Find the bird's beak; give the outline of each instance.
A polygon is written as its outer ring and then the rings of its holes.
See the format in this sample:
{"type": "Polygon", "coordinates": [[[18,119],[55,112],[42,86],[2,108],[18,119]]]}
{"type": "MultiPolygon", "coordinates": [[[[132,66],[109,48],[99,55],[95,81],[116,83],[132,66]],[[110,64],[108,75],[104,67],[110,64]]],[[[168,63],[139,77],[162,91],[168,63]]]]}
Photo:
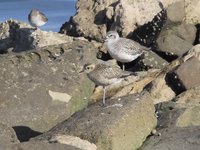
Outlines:
{"type": "Polygon", "coordinates": [[[108,39],[106,37],[103,39],[105,43],[106,41],[107,43],[108,39]]]}
{"type": "Polygon", "coordinates": [[[79,72],[79,73],[83,73],[84,72],[84,68],[82,68],[79,72]]]}

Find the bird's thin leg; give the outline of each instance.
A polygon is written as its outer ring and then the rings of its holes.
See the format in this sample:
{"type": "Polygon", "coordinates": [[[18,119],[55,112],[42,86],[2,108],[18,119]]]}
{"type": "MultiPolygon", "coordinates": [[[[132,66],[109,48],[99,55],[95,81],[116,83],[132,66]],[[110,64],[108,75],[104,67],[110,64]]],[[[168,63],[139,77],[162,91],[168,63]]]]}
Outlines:
{"type": "Polygon", "coordinates": [[[125,64],[123,62],[122,67],[123,72],[125,69],[125,64]]]}
{"type": "Polygon", "coordinates": [[[107,87],[103,86],[103,104],[105,107],[105,100],[106,88],[107,87]]]}

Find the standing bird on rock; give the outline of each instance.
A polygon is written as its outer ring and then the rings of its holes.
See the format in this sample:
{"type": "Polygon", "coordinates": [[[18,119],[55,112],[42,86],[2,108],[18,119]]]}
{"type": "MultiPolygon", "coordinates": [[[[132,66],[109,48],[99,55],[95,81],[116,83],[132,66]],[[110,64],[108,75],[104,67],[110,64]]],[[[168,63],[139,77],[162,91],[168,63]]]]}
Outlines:
{"type": "Polygon", "coordinates": [[[30,23],[33,27],[36,27],[36,29],[41,26],[42,26],[47,23],[48,19],[45,15],[46,14],[44,14],[38,10],[36,9],[32,9],[28,16],[28,19],[30,23]]]}
{"type": "Polygon", "coordinates": [[[97,85],[103,86],[104,91],[103,96],[103,105],[105,105],[105,98],[106,90],[106,86],[116,83],[117,83],[123,80],[123,76],[124,77],[128,76],[132,74],[132,72],[124,71],[122,71],[119,67],[115,66],[111,66],[104,64],[96,64],[98,65],[92,64],[86,64],[81,72],[86,72],[89,79],[91,80],[97,85]]]}
{"type": "Polygon", "coordinates": [[[140,56],[146,51],[149,51],[150,48],[145,47],[141,45],[137,42],[126,38],[120,38],[118,33],[115,31],[109,31],[106,35],[106,40],[105,40],[108,50],[108,51],[112,58],[113,58],[122,63],[123,67],[122,67],[124,71],[125,69],[124,63],[127,63],[132,61],[136,59],[140,56]]]}

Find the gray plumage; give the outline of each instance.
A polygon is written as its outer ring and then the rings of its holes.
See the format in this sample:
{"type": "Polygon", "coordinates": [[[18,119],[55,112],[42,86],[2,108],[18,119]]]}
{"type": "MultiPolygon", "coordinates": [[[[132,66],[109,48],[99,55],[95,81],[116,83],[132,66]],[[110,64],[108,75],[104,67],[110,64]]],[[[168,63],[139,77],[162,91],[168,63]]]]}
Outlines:
{"type": "MultiPolygon", "coordinates": [[[[136,59],[144,53],[144,52],[149,50],[150,49],[141,45],[137,42],[126,38],[120,38],[118,33],[115,31],[109,31],[106,35],[106,43],[108,50],[108,51],[112,58],[116,59],[116,60],[121,62],[124,63],[130,62],[136,59]]],[[[124,69],[124,64],[123,67],[124,69]]]]}
{"type": "Polygon", "coordinates": [[[32,26],[37,28],[47,23],[48,19],[45,15],[46,14],[44,14],[38,10],[36,9],[32,9],[28,16],[28,19],[30,23],[32,26]]]}
{"type": "Polygon", "coordinates": [[[84,71],[88,73],[87,74],[88,78],[94,82],[97,85],[103,86],[104,90],[103,99],[103,104],[105,104],[105,98],[106,86],[119,82],[124,78],[122,77],[124,77],[128,76],[132,74],[131,72],[121,70],[119,67],[115,66],[109,66],[105,64],[96,64],[98,65],[92,64],[86,64],[84,67],[84,71]]]}

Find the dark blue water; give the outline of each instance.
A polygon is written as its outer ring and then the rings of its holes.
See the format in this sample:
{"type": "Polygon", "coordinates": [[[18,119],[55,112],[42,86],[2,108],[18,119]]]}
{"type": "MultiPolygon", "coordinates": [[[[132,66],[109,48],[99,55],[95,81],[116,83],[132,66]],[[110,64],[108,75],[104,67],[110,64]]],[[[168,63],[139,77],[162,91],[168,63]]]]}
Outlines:
{"type": "Polygon", "coordinates": [[[44,13],[48,18],[49,20],[47,24],[41,27],[41,29],[49,31],[49,30],[54,31],[59,31],[59,30],[63,23],[69,20],[70,16],[73,16],[75,13],[75,6],[76,0],[0,0],[0,22],[3,22],[11,18],[23,21],[28,23],[28,15],[31,9],[34,8],[38,9],[44,13]]]}

